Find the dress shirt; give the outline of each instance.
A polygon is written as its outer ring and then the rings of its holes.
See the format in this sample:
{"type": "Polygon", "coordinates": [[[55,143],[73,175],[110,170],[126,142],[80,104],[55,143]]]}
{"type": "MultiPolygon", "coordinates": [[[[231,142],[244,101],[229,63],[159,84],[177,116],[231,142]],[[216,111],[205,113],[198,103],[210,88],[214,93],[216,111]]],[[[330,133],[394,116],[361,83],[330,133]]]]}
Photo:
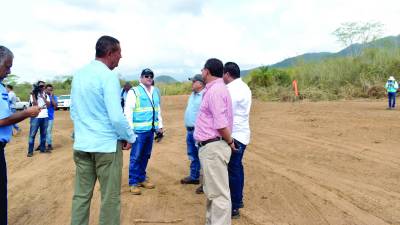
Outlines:
{"type": "Polygon", "coordinates": [[[75,73],[73,77],[71,93],[71,115],[74,125],[74,149],[86,152],[92,152],[109,153],[116,152],[117,140],[125,140],[133,144],[136,137],[123,114],[120,103],[120,86],[117,74],[108,68],[105,64],[98,60],[94,60],[75,73]]]}
{"type": "Polygon", "coordinates": [[[250,141],[249,115],[251,106],[252,96],[251,91],[247,85],[247,84],[243,82],[241,78],[238,78],[226,85],[231,96],[232,101],[233,117],[233,126],[232,137],[240,142],[245,145],[248,145],[250,141]]]}
{"type": "Polygon", "coordinates": [[[184,120],[186,128],[187,127],[194,127],[195,125],[196,118],[199,110],[202,99],[203,93],[204,93],[204,89],[199,92],[192,92],[188,100],[188,103],[186,108],[184,120]]]}
{"type": "MultiPolygon", "coordinates": [[[[1,96],[0,101],[0,119],[4,119],[8,117],[12,114],[10,109],[9,102],[8,94],[6,89],[2,83],[0,83],[0,92],[1,96]]],[[[12,125],[8,125],[6,126],[0,126],[0,142],[6,143],[10,141],[12,134],[12,125]]]]}
{"type": "Polygon", "coordinates": [[[203,96],[198,115],[196,119],[194,137],[196,141],[204,141],[221,136],[218,131],[218,129],[227,128],[232,131],[233,120],[232,109],[232,103],[230,95],[228,90],[221,77],[217,79],[206,84],[205,90],[203,96]]]}

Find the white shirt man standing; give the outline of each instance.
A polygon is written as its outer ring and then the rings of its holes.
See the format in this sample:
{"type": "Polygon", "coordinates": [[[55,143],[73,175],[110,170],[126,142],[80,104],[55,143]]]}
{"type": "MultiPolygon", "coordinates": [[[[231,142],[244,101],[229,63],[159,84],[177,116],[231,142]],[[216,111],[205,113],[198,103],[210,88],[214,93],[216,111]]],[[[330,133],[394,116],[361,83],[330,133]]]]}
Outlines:
{"type": "Polygon", "coordinates": [[[242,161],[245,150],[250,141],[249,115],[251,106],[252,95],[250,90],[246,83],[244,83],[240,77],[240,68],[235,62],[227,62],[224,66],[224,72],[223,79],[226,84],[232,100],[233,118],[233,128],[232,133],[237,151],[233,151],[228,166],[229,182],[232,205],[232,218],[238,218],[240,215],[239,208],[243,208],[243,197],[244,177],[244,173],[242,161]]]}

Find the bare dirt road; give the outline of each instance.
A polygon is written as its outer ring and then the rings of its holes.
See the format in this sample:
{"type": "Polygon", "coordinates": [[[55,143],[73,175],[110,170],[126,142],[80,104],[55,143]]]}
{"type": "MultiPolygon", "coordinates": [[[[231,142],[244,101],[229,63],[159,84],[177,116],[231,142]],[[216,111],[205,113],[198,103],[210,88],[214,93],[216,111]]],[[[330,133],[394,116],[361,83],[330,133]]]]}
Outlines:
{"type": "MultiPolygon", "coordinates": [[[[379,225],[400,223],[400,110],[385,110],[386,101],[356,101],[285,103],[268,103],[255,101],[252,108],[251,119],[252,140],[246,151],[244,159],[245,169],[245,196],[241,219],[232,221],[234,225],[264,224],[269,225],[358,224],[379,225]]],[[[69,224],[75,167],[72,158],[72,141],[70,137],[72,126],[68,112],[60,111],[56,113],[54,132],[54,150],[52,154],[41,154],[35,153],[33,158],[26,158],[27,148],[28,120],[21,123],[23,132],[12,140],[6,149],[9,180],[9,222],[13,225],[60,225],[69,224]]],[[[188,96],[163,97],[163,114],[165,122],[166,136],[162,142],[155,145],[148,169],[148,174],[157,187],[152,190],[145,190],[141,196],[134,196],[129,193],[127,184],[129,151],[124,152],[121,219],[123,225],[134,224],[142,224],[134,220],[141,219],[146,221],[175,220],[183,220],[173,224],[196,225],[205,224],[205,197],[194,193],[196,186],[184,186],[179,183],[180,179],[188,174],[188,162],[185,145],[185,130],[183,126],[183,114],[188,96]]],[[[99,204],[100,198],[97,186],[93,198],[90,224],[98,224],[99,204]]]]}

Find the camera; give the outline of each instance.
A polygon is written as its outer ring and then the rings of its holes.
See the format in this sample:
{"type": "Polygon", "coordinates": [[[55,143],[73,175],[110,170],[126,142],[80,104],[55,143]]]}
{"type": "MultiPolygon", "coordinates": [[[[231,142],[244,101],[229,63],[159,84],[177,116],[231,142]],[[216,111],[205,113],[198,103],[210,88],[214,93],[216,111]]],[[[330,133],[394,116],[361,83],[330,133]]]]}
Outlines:
{"type": "Polygon", "coordinates": [[[37,100],[38,95],[40,92],[41,91],[40,88],[38,84],[33,84],[32,91],[33,94],[36,98],[37,100]]]}

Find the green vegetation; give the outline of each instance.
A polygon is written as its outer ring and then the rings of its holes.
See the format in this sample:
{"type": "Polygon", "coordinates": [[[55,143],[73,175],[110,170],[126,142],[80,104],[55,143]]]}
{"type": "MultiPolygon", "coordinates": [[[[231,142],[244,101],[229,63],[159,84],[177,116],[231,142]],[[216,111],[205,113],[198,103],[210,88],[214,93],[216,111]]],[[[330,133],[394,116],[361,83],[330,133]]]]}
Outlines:
{"type": "Polygon", "coordinates": [[[253,92],[255,97],[265,100],[271,100],[290,101],[294,99],[294,93],[291,86],[291,80],[297,80],[300,94],[299,99],[320,100],[329,100],[359,98],[380,98],[385,96],[384,84],[389,76],[400,77],[400,48],[394,48],[389,46],[384,48],[372,48],[364,49],[360,55],[355,57],[345,57],[329,58],[319,62],[309,63],[299,63],[291,68],[281,69],[271,69],[267,67],[263,67],[252,71],[246,79],[253,92]]]}

